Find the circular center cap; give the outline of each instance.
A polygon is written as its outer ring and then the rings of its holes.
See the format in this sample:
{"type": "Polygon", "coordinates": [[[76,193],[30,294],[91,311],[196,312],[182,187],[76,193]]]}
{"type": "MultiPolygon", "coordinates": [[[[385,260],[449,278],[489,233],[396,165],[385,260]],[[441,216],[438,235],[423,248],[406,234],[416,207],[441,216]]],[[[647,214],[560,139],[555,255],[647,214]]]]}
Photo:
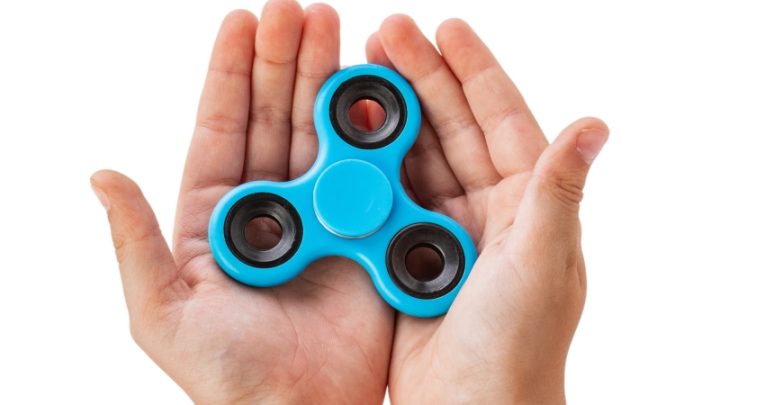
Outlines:
{"type": "Polygon", "coordinates": [[[317,180],[314,190],[314,209],[318,219],[329,231],[339,236],[350,238],[360,238],[373,233],[383,225],[391,211],[393,198],[391,186],[385,174],[375,166],[362,160],[350,159],[337,162],[327,167],[317,180]]]}

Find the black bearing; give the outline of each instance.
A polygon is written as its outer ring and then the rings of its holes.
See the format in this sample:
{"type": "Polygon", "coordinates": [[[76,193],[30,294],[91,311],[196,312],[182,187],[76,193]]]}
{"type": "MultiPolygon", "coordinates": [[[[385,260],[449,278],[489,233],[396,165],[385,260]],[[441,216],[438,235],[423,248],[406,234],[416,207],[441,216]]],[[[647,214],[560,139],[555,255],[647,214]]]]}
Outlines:
{"type": "Polygon", "coordinates": [[[224,225],[224,230],[226,242],[230,250],[239,260],[252,266],[264,268],[273,267],[283,263],[293,256],[301,243],[302,235],[302,223],[296,209],[285,199],[277,195],[269,193],[256,193],[243,198],[236,203],[228,212],[224,225]],[[277,244],[269,249],[258,249],[247,241],[245,233],[245,228],[250,221],[259,217],[269,217],[278,223],[281,228],[281,238],[277,244]]]}
{"type": "Polygon", "coordinates": [[[388,247],[386,257],[388,272],[395,284],[408,294],[418,298],[430,299],[442,296],[454,289],[461,279],[464,272],[465,263],[464,252],[461,245],[455,236],[444,227],[431,223],[417,223],[404,228],[395,235],[388,247]],[[406,256],[411,250],[422,246],[426,246],[433,249],[440,255],[443,262],[443,268],[437,276],[431,280],[423,281],[412,276],[406,266],[406,256]]]}
{"type": "Polygon", "coordinates": [[[365,149],[372,149],[384,147],[394,141],[400,134],[405,126],[407,115],[407,110],[402,94],[391,82],[378,76],[362,75],[350,79],[341,84],[332,96],[329,107],[331,123],[334,129],[342,139],[353,146],[365,149]],[[352,105],[358,101],[367,99],[377,102],[385,112],[385,120],[379,128],[371,131],[364,131],[356,128],[350,120],[349,113],[352,105]]]}

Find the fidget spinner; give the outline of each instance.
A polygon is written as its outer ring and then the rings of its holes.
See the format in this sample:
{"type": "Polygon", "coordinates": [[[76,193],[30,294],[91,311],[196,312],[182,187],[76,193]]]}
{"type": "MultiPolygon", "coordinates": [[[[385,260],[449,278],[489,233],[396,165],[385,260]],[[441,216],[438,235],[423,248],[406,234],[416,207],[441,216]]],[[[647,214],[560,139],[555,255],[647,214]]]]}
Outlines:
{"type": "Polygon", "coordinates": [[[325,256],[342,256],[354,260],[365,268],[380,295],[394,308],[411,316],[430,317],[445,314],[475,263],[477,253],[470,236],[458,223],[446,216],[420,207],[409,198],[400,182],[402,160],[419,133],[421,118],[419,101],[409,83],[394,71],[382,66],[366,64],[349,67],[337,72],[326,81],[318,93],[314,108],[314,121],[319,143],[316,161],[303,176],[287,182],[253,181],[234,188],[219,201],[212,214],[209,226],[209,240],[212,252],[219,266],[232,278],[249,286],[266,287],[282,284],[299,275],[311,262],[325,256]],[[270,218],[281,227],[281,237],[274,247],[262,250],[247,241],[245,229],[251,220],[263,217],[270,218]],[[379,128],[369,131],[359,129],[352,123],[349,113],[353,104],[360,100],[372,100],[380,105],[386,114],[379,128]],[[430,248],[440,256],[442,266],[438,274],[421,277],[408,270],[406,257],[411,251],[423,247],[430,248]]]}

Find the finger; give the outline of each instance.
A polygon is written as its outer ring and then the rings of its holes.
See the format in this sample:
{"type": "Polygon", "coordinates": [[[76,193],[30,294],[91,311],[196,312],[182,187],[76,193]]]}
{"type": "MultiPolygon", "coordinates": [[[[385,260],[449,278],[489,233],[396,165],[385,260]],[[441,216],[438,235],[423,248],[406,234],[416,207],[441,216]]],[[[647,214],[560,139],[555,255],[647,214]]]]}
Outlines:
{"type": "Polygon", "coordinates": [[[423,120],[421,130],[417,140],[404,158],[406,172],[418,200],[427,208],[442,212],[444,203],[465,193],[449,163],[444,155],[440,142],[429,122],[423,120]]]}
{"type": "Polygon", "coordinates": [[[419,96],[425,115],[433,126],[442,146],[446,158],[463,188],[467,191],[483,188],[496,183],[500,178],[491,161],[485,139],[471,112],[459,83],[432,44],[424,37],[411,18],[401,15],[395,15],[386,19],[380,27],[379,36],[385,52],[397,70],[411,82],[419,96]]]}
{"type": "Polygon", "coordinates": [[[290,142],[292,103],[297,55],[300,43],[303,21],[303,12],[299,4],[293,0],[270,0],[264,7],[255,42],[255,58],[253,70],[251,111],[247,140],[247,150],[244,180],[283,180],[287,178],[290,142]]]}
{"type": "MultiPolygon", "coordinates": [[[[504,236],[495,240],[503,242],[487,244],[479,258],[474,270],[444,321],[452,322],[475,313],[491,314],[492,320],[509,318],[521,323],[540,321],[538,309],[563,303],[564,307],[557,314],[574,309],[565,296],[570,290],[561,286],[571,282],[579,285],[583,291],[585,287],[585,270],[580,248],[580,227],[578,211],[586,178],[592,161],[607,140],[609,130],[601,120],[585,117],[568,126],[543,153],[534,168],[522,198],[512,227],[505,229],[504,236]],[[491,294],[498,286],[507,286],[501,294],[491,294]],[[492,296],[489,300],[480,298],[492,296]]],[[[578,318],[578,314],[564,319],[552,318],[545,321],[560,322],[578,318]]]]}
{"type": "Polygon", "coordinates": [[[395,68],[389,58],[386,54],[381,42],[379,32],[375,32],[369,36],[367,40],[365,49],[368,62],[371,63],[384,66],[393,69],[395,68]]]}
{"type": "Polygon", "coordinates": [[[292,137],[289,166],[289,177],[294,178],[306,172],[315,160],[318,144],[313,119],[313,109],[317,93],[328,77],[338,69],[340,48],[339,40],[339,19],[335,10],[330,6],[323,4],[315,4],[306,8],[303,26],[303,33],[297,60],[297,66],[295,82],[294,99],[292,109],[292,137]]]}
{"type": "Polygon", "coordinates": [[[506,176],[530,170],[547,145],[545,137],[519,91],[489,50],[467,23],[458,19],[451,19],[442,23],[437,32],[436,40],[444,59],[452,71],[460,81],[471,110],[486,136],[492,161],[501,175],[506,176]]]}
{"type": "Polygon", "coordinates": [[[220,29],[212,54],[207,77],[202,94],[198,110],[196,126],[188,154],[182,181],[179,211],[181,215],[187,204],[188,191],[215,188],[214,192],[206,196],[202,204],[211,209],[226,189],[239,183],[243,169],[245,137],[248,119],[250,92],[249,87],[257,19],[247,11],[234,11],[226,17],[220,29]]]}
{"type": "MultiPolygon", "coordinates": [[[[406,156],[404,168],[413,193],[421,204],[428,208],[439,210],[443,202],[464,193],[445,156],[435,132],[427,119],[423,119],[420,132],[412,148],[406,156]]],[[[370,35],[366,45],[367,60],[372,63],[390,67],[392,64],[387,56],[377,33],[370,35]]]]}
{"type": "Polygon", "coordinates": [[[103,170],[94,174],[90,180],[94,191],[106,209],[111,227],[113,241],[120,269],[126,301],[131,317],[149,315],[153,309],[165,302],[183,297],[187,290],[182,280],[178,276],[173,257],[161,233],[153,212],[137,185],[126,177],[116,172],[103,170]]]}
{"type": "MultiPolygon", "coordinates": [[[[566,241],[566,235],[578,237],[579,228],[578,211],[583,194],[586,177],[592,162],[608,139],[608,127],[601,121],[594,118],[584,118],[575,122],[565,129],[558,137],[543,153],[534,168],[532,176],[520,204],[514,227],[523,233],[523,239],[534,241],[566,241]]],[[[549,251],[556,251],[557,246],[548,246],[549,251]]]]}
{"type": "Polygon", "coordinates": [[[222,195],[240,182],[243,169],[247,126],[249,113],[250,81],[257,19],[248,11],[234,11],[226,17],[220,29],[212,54],[207,77],[199,105],[196,126],[187,157],[179,197],[174,236],[174,245],[182,249],[175,250],[183,256],[187,240],[206,240],[208,215],[222,195]]]}

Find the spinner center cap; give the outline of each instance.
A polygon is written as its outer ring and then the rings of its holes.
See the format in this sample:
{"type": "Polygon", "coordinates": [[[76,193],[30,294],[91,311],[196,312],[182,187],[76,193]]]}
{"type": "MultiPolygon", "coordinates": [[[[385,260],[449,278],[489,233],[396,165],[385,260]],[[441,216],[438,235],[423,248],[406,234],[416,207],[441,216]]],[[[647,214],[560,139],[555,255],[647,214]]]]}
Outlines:
{"type": "Polygon", "coordinates": [[[389,181],[383,172],[375,166],[365,161],[354,159],[347,159],[335,163],[326,168],[317,179],[313,194],[314,209],[317,217],[324,227],[331,232],[339,236],[349,238],[359,238],[367,236],[375,232],[385,223],[392,209],[393,197],[392,189],[389,181]]]}

